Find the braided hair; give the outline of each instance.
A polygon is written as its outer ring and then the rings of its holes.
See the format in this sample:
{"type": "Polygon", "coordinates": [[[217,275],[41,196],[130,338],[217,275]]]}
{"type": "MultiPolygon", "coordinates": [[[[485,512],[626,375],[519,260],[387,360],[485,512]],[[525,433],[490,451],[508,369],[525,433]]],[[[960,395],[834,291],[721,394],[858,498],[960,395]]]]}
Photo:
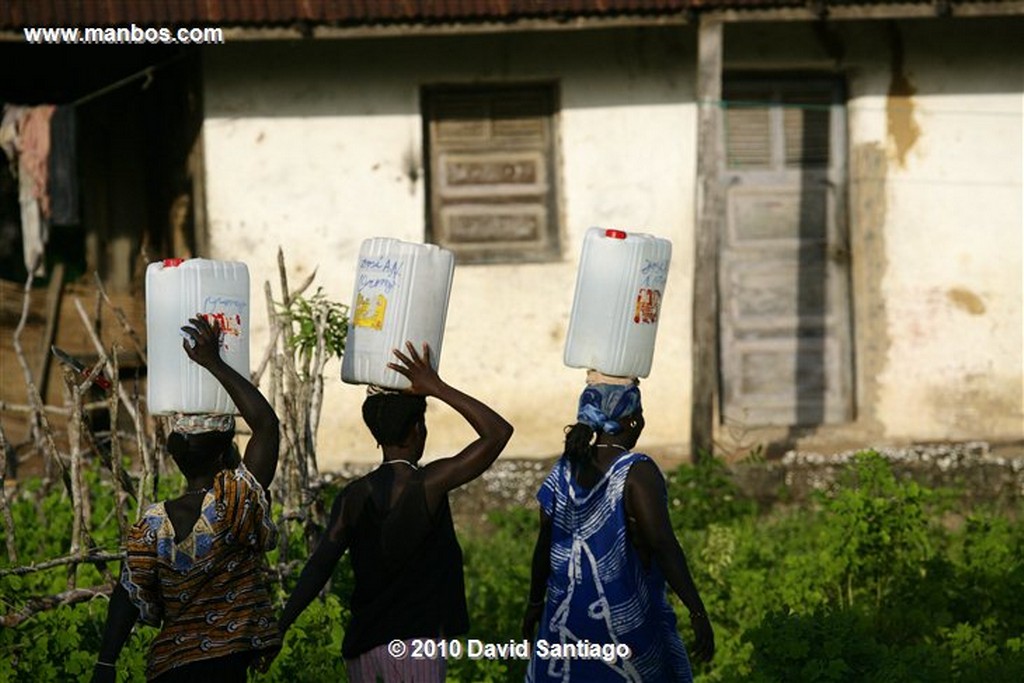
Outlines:
{"type": "Polygon", "coordinates": [[[578,421],[575,425],[567,426],[565,431],[566,435],[563,456],[567,458],[572,465],[577,466],[589,459],[593,453],[592,445],[596,432],[592,426],[578,421]]]}
{"type": "Polygon", "coordinates": [[[402,444],[406,439],[415,425],[424,419],[426,404],[426,397],[399,393],[377,393],[368,396],[363,403],[362,410],[363,420],[380,446],[393,446],[402,444]]]}

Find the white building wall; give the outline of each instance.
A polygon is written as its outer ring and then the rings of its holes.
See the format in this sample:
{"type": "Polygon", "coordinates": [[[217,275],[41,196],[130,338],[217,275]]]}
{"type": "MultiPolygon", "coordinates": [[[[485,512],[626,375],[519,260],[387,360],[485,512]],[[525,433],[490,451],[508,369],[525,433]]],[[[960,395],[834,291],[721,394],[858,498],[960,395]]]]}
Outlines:
{"type": "Polygon", "coordinates": [[[1024,21],[1017,17],[998,19],[921,20],[896,22],[830,23],[824,33],[804,24],[727,26],[726,39],[727,66],[737,69],[825,70],[847,75],[853,263],[854,331],[858,353],[858,418],[872,438],[900,441],[982,439],[997,441],[1024,439],[1024,356],[1022,304],[1024,297],[1022,190],[1024,106],[1024,62],[1019,37],[1024,21]],[[868,163],[874,153],[882,157],[880,165],[868,163]]]}
{"type": "Polygon", "coordinates": [[[1022,186],[1022,131],[1024,127],[1024,54],[1016,37],[1024,24],[1017,20],[1015,35],[993,22],[961,22],[959,29],[947,23],[908,22],[902,26],[907,57],[904,69],[917,92],[904,102],[920,134],[901,159],[900,145],[890,137],[887,146],[897,161],[890,166],[887,235],[890,271],[883,284],[891,343],[880,407],[889,434],[907,439],[1021,438],[1024,434],[1022,344],[1022,186]]]}
{"type": "MultiPolygon", "coordinates": [[[[689,437],[690,319],[695,151],[695,112],[692,77],[695,49],[691,32],[679,29],[488,36],[228,44],[204,53],[204,148],[211,257],[246,261],[252,276],[254,365],[268,342],[263,281],[269,280],[278,299],[276,252],[282,247],[293,286],[313,270],[330,298],[349,304],[360,242],[375,235],[422,242],[425,228],[425,191],[420,88],[425,85],[546,81],[558,82],[563,260],[545,264],[457,266],[440,368],[442,377],[493,406],[517,427],[507,456],[548,456],[561,451],[563,427],[575,421],[575,402],[584,380],[584,371],[564,367],[561,358],[583,232],[592,225],[622,227],[670,238],[674,249],[651,378],[642,381],[647,427],[642,442],[653,450],[679,456],[689,437]]],[[[321,464],[324,468],[379,457],[358,412],[365,390],[339,382],[339,362],[330,363],[319,439],[321,464]]],[[[428,411],[428,456],[450,454],[473,437],[456,413],[435,403],[428,411]]]]}
{"type": "MultiPolygon", "coordinates": [[[[276,283],[276,250],[283,246],[293,284],[315,268],[328,296],[348,303],[359,243],[372,235],[422,241],[425,218],[423,141],[419,94],[423,85],[545,81],[558,82],[563,260],[531,265],[459,266],[456,272],[441,368],[444,378],[492,404],[518,428],[507,455],[551,455],[560,451],[562,427],[572,422],[583,372],[563,367],[561,357],[582,234],[591,224],[639,229],[672,239],[674,251],[652,376],[643,383],[648,426],[642,443],[652,451],[681,456],[689,439],[691,292],[695,165],[694,36],[690,28],[380,39],[229,44],[205,53],[205,143],[208,215],[214,257],[246,260],[253,274],[254,359],[266,343],[262,282],[276,283]]],[[[887,441],[1024,438],[1022,152],[1024,64],[1018,47],[1021,19],[961,20],[828,23],[825,32],[803,23],[726,25],[726,68],[745,71],[831,72],[843,74],[848,88],[851,266],[857,419],[837,432],[863,445],[887,441]]],[[[377,457],[358,415],[363,389],[340,384],[335,362],[330,366],[319,448],[324,466],[377,457]]],[[[435,405],[429,412],[431,456],[450,453],[472,436],[456,415],[435,405]]]]}

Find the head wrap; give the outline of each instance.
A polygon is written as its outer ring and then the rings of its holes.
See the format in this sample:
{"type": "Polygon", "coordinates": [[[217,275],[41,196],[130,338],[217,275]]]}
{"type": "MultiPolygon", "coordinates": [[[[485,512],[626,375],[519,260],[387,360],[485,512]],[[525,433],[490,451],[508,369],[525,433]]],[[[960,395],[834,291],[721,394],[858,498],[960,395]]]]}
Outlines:
{"type": "Polygon", "coordinates": [[[589,426],[598,432],[615,434],[622,430],[618,420],[641,410],[641,399],[640,390],[636,383],[624,384],[589,384],[580,395],[577,421],[589,426]]]}
{"type": "Polygon", "coordinates": [[[399,390],[372,384],[368,384],[366,390],[367,397],[382,394],[397,394],[404,393],[399,390]]]}
{"type": "Polygon", "coordinates": [[[179,414],[174,415],[171,421],[171,431],[187,435],[209,432],[230,432],[235,430],[235,421],[233,415],[227,414],[179,414]]]}
{"type": "Polygon", "coordinates": [[[586,384],[591,385],[598,384],[637,385],[640,383],[638,378],[625,376],[618,376],[605,374],[593,369],[588,369],[586,377],[586,384]]]}

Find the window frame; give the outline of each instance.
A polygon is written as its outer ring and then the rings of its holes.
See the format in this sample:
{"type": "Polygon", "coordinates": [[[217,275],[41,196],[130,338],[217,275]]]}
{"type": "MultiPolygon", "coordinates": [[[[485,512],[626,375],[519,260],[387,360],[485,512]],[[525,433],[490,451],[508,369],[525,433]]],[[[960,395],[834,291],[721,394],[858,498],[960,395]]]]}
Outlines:
{"type": "MultiPolygon", "coordinates": [[[[420,90],[420,106],[423,131],[425,190],[424,204],[425,226],[425,241],[453,251],[459,265],[534,263],[558,262],[563,259],[560,138],[560,90],[557,81],[513,82],[460,84],[434,84],[422,86],[420,90]],[[484,197],[482,203],[474,205],[468,199],[474,192],[467,192],[465,206],[505,206],[510,208],[508,215],[531,213],[530,209],[541,209],[544,217],[541,231],[533,240],[497,239],[482,239],[479,243],[452,241],[440,225],[440,213],[443,206],[458,210],[460,202],[445,202],[441,196],[438,177],[441,152],[454,149],[454,155],[494,152],[521,159],[540,154],[538,186],[544,186],[544,191],[535,194],[543,200],[538,202],[515,202],[515,196],[531,197],[530,190],[498,192],[484,197]],[[455,142],[447,149],[436,139],[435,124],[442,119],[437,113],[438,106],[459,98],[480,99],[489,109],[494,101],[511,100],[518,94],[536,98],[543,111],[539,118],[543,122],[545,139],[541,147],[484,147],[460,150],[455,142]]],[[[490,125],[499,118],[489,114],[490,125]]]]}

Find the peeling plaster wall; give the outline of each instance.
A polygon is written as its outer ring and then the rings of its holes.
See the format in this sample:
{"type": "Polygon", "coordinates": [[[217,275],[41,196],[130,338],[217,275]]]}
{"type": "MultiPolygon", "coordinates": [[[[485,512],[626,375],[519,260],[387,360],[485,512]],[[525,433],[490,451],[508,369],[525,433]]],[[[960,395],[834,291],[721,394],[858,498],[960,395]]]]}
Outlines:
{"type": "MultiPolygon", "coordinates": [[[[278,297],[276,251],[282,245],[293,285],[314,270],[330,298],[349,303],[359,245],[368,236],[386,236],[422,242],[425,226],[425,192],[420,87],[433,84],[558,81],[560,98],[559,131],[563,260],[549,264],[457,266],[440,368],[443,378],[490,403],[517,427],[507,456],[545,456],[560,452],[564,425],[572,423],[584,372],[563,367],[562,353],[582,235],[592,225],[619,226],[669,237],[674,249],[651,378],[644,381],[647,444],[677,447],[689,439],[690,315],[695,168],[694,39],[691,31],[668,29],[400,39],[248,43],[223,45],[204,54],[204,146],[212,257],[246,260],[252,273],[254,365],[267,344],[263,281],[270,280],[278,297]]],[[[364,388],[341,384],[337,362],[329,365],[319,444],[323,467],[379,457],[359,415],[364,388]]],[[[472,439],[471,431],[453,411],[433,404],[429,411],[428,457],[450,453],[472,439]]]]}
{"type": "Polygon", "coordinates": [[[963,439],[1018,440],[1024,438],[1024,339],[1022,256],[1022,130],[1024,126],[1024,50],[1020,42],[1024,19],[1011,17],[991,20],[972,19],[831,24],[816,28],[802,24],[729,26],[726,35],[727,68],[821,70],[845,74],[848,90],[848,123],[850,147],[850,221],[858,422],[865,437],[897,441],[963,439]]]}
{"type": "MultiPolygon", "coordinates": [[[[646,445],[680,450],[689,439],[691,294],[696,120],[693,84],[696,48],[692,29],[677,28],[485,36],[228,44],[204,52],[204,144],[212,257],[245,259],[253,276],[254,360],[267,344],[263,280],[277,284],[276,249],[283,245],[293,283],[318,268],[317,280],[332,298],[349,302],[358,246],[365,237],[382,235],[415,241],[423,239],[425,209],[419,88],[430,84],[558,81],[561,108],[559,116],[563,261],[545,264],[458,267],[456,274],[441,368],[445,379],[489,401],[518,427],[507,455],[551,455],[560,449],[562,426],[572,421],[582,374],[561,365],[561,354],[582,234],[589,225],[620,225],[672,238],[674,252],[652,377],[645,381],[646,445]]],[[[858,443],[955,439],[1023,439],[1024,435],[1022,224],[1022,118],[1024,62],[1019,42],[1024,20],[998,19],[727,25],[725,35],[726,69],[843,73],[848,87],[849,218],[857,422],[832,430],[858,443]]],[[[359,417],[362,389],[340,384],[337,364],[330,364],[320,442],[324,466],[376,457],[359,417]]],[[[457,416],[435,405],[430,412],[430,455],[448,454],[472,436],[457,416]]]]}

